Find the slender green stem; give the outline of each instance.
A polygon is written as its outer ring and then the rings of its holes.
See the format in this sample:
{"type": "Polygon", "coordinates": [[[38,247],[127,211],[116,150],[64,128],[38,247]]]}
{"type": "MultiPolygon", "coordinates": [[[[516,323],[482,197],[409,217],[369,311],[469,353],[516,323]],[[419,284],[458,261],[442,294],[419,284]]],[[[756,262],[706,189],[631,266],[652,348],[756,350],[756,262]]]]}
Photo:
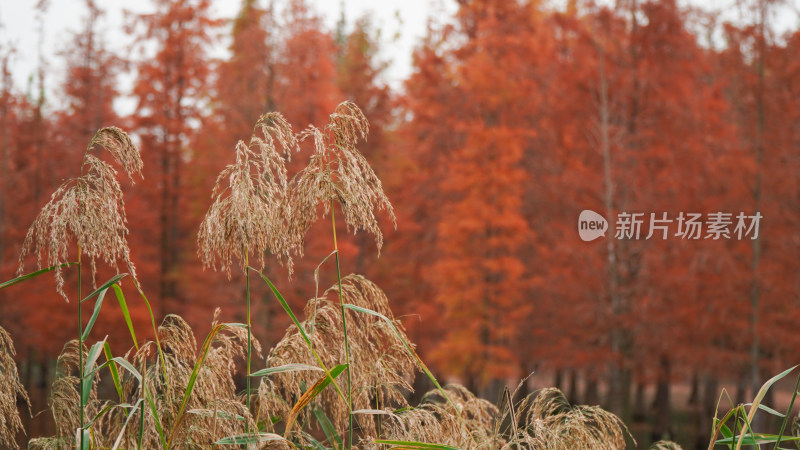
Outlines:
{"type": "Polygon", "coordinates": [[[158,328],[156,327],[154,315],[152,308],[148,299],[135,279],[133,279],[134,286],[144,301],[150,317],[156,343],[158,353],[164,378],[164,384],[166,388],[167,398],[171,400],[167,402],[170,406],[170,410],[174,415],[174,410],[172,407],[172,400],[169,378],[166,363],[159,337],[158,328]]]}
{"type": "Polygon", "coordinates": [[[787,423],[791,414],[792,409],[797,395],[800,388],[800,376],[798,376],[792,396],[789,405],[788,409],[783,421],[776,441],[774,446],[774,450],[779,450],[779,445],[784,435],[786,428],[787,423]]]}
{"type": "Polygon", "coordinates": [[[350,350],[348,336],[346,316],[342,293],[340,262],[336,232],[335,216],[333,200],[331,200],[331,217],[336,265],[338,288],[338,295],[340,303],[345,348],[347,383],[347,397],[349,421],[348,448],[352,448],[353,434],[353,415],[351,370],[350,357],[350,350]]]}
{"type": "MultiPolygon", "coordinates": [[[[381,410],[383,409],[383,405],[381,399],[381,380],[374,378],[375,390],[375,399],[376,409],[381,410]]],[[[377,417],[377,438],[380,439],[382,434],[382,415],[378,414],[377,417]]],[[[385,446],[381,444],[379,447],[381,449],[385,448],[385,446]]]]}
{"type": "Polygon", "coordinates": [[[83,339],[82,316],[82,307],[81,303],[82,295],[82,274],[81,251],[80,244],[78,244],[78,299],[77,303],[78,313],[78,331],[79,343],[78,347],[79,359],[79,364],[78,368],[79,378],[78,384],[79,384],[80,399],[79,403],[80,413],[80,435],[79,439],[80,449],[84,449],[84,435],[83,431],[84,421],[84,406],[83,402],[84,394],[84,386],[83,379],[84,375],[83,364],[83,339]]]}
{"type": "Polygon", "coordinates": [[[255,272],[266,282],[281,305],[292,320],[297,328],[320,367],[324,370],[331,383],[340,397],[345,401],[347,400],[334,378],[319,355],[315,350],[311,340],[296,316],[280,293],[271,281],[260,272],[252,267],[248,267],[248,269],[255,272]]]}
{"type": "MultiPolygon", "coordinates": [[[[251,304],[250,293],[249,270],[245,269],[246,287],[246,298],[247,342],[246,382],[246,403],[248,411],[250,413],[251,401],[251,382],[250,378],[251,368],[252,343],[251,322],[251,304]]],[[[249,253],[246,249],[245,254],[245,267],[249,267],[249,253]]],[[[246,427],[246,433],[249,433],[249,420],[245,421],[246,427]]]]}
{"type": "Polygon", "coordinates": [[[142,365],[140,370],[142,379],[140,384],[142,395],[143,402],[141,403],[139,427],[137,435],[137,449],[141,449],[142,445],[144,429],[145,407],[146,401],[143,401],[147,398],[146,387],[147,382],[146,373],[146,361],[142,361],[142,365]]]}

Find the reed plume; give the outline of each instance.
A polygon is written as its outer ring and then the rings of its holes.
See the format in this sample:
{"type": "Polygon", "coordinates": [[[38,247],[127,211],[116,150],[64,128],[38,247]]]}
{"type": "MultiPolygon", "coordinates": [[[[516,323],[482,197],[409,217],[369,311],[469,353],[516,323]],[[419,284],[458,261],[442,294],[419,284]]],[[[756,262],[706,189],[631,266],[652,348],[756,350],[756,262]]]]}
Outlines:
{"type": "Polygon", "coordinates": [[[24,387],[20,381],[14,357],[16,353],[11,337],[4,328],[0,327],[0,448],[6,448],[17,449],[16,436],[20,431],[24,432],[17,405],[17,399],[23,400],[26,404],[30,413],[30,401],[24,387]]]}
{"type": "MultiPolygon", "coordinates": [[[[57,360],[56,376],[48,396],[48,404],[54,420],[56,432],[55,436],[32,439],[29,444],[29,448],[40,449],[63,448],[76,447],[76,431],[83,426],[79,410],[74,407],[81,404],[81,392],[80,388],[82,373],[79,365],[86,360],[87,349],[80,344],[78,340],[72,340],[67,342],[57,360]]],[[[96,388],[99,381],[99,374],[95,374],[89,387],[88,400],[85,411],[88,415],[94,416],[106,405],[98,400],[96,388]]]]}
{"type": "Polygon", "coordinates": [[[68,180],[58,187],[36,218],[27,233],[19,259],[19,275],[24,271],[24,259],[29,254],[37,255],[37,266],[40,270],[43,265],[56,267],[54,271],[58,292],[65,300],[70,301],[63,289],[64,283],[61,266],[69,262],[69,249],[72,242],[76,242],[80,253],[90,258],[93,280],[96,273],[96,261],[100,259],[118,270],[117,260],[122,260],[133,278],[137,279],[126,237],[128,233],[122,190],[116,178],[117,170],[90,152],[96,149],[106,149],[122,167],[132,182],[134,173],[141,175],[142,161],[138,150],[124,131],[115,127],[107,127],[99,130],[91,140],[86,150],[81,168],[81,176],[68,180]]]}
{"type": "MultiPolygon", "coordinates": [[[[155,407],[162,425],[171,437],[170,447],[199,449],[210,448],[214,442],[222,437],[244,433],[247,426],[253,429],[255,424],[242,399],[237,395],[234,377],[236,370],[236,359],[243,359],[245,355],[246,329],[227,326],[214,335],[207,350],[203,354],[198,349],[194,334],[187,322],[177,315],[167,315],[158,329],[166,367],[161,367],[162,361],[157,355],[154,342],[146,342],[131,356],[137,367],[149,367],[145,379],[148,392],[161,393],[155,400],[155,407]],[[200,363],[195,383],[185,407],[185,414],[179,416],[182,401],[194,369],[200,363]],[[167,396],[168,392],[181,394],[167,396]]],[[[145,430],[143,441],[143,448],[159,448],[164,445],[156,431],[156,418],[148,407],[144,416],[145,430]]],[[[125,390],[132,396],[139,387],[134,379],[128,379],[125,390]]],[[[126,440],[132,445],[137,439],[136,430],[126,430],[126,440]]],[[[261,349],[259,341],[253,341],[256,352],[260,355],[261,349]]],[[[212,329],[216,327],[219,313],[217,309],[212,324],[212,329]]]]}
{"type": "MultiPolygon", "coordinates": [[[[337,106],[324,130],[320,130],[312,125],[300,134],[300,140],[313,139],[314,149],[308,165],[293,178],[289,190],[289,203],[293,208],[288,230],[291,241],[296,243],[296,249],[301,254],[305,234],[318,218],[318,210],[321,204],[324,216],[330,213],[333,233],[333,250],[341,294],[341,276],[339,250],[337,242],[334,203],[338,202],[343,212],[347,228],[355,233],[360,229],[373,233],[379,255],[383,242],[383,237],[375,215],[376,210],[386,210],[396,228],[396,221],[391,204],[383,191],[381,183],[365,158],[356,148],[358,141],[366,139],[369,129],[368,121],[360,109],[353,102],[343,102],[337,106]]],[[[347,448],[352,447],[353,429],[352,368],[346,315],[343,301],[340,294],[340,315],[344,341],[347,385],[347,398],[350,420],[347,448]]]]}
{"type": "MultiPolygon", "coordinates": [[[[412,390],[410,383],[415,371],[415,362],[402,343],[386,323],[376,317],[347,310],[348,323],[353,325],[349,336],[352,352],[352,366],[353,402],[355,410],[370,409],[378,397],[385,407],[393,409],[408,406],[402,394],[412,390]]],[[[305,307],[306,320],[301,324],[310,338],[313,347],[326,366],[333,366],[345,359],[344,333],[341,324],[341,310],[332,298],[339,293],[338,283],[326,291],[324,297],[310,300],[305,307]]],[[[394,327],[402,333],[402,324],[393,318],[386,295],[373,283],[359,275],[350,275],[342,279],[342,297],[347,303],[376,311],[391,319],[394,327]]],[[[317,365],[317,361],[297,328],[291,326],[284,336],[269,353],[268,362],[271,367],[295,363],[311,365],[317,365]]],[[[272,389],[259,390],[260,404],[272,405],[271,413],[286,413],[286,405],[275,401],[274,394],[282,398],[292,398],[300,395],[311,381],[293,373],[272,375],[272,389]]],[[[346,427],[350,411],[333,390],[329,390],[321,395],[321,404],[341,433],[346,427]]],[[[361,427],[365,433],[374,436],[376,431],[373,417],[369,415],[357,415],[361,427]]],[[[313,371],[314,378],[320,374],[313,371]]]]}
{"type": "Polygon", "coordinates": [[[555,388],[546,388],[530,395],[523,400],[517,408],[516,420],[519,428],[518,434],[512,437],[503,448],[510,449],[525,446],[532,448],[545,448],[558,450],[579,449],[589,450],[599,448],[622,449],[626,447],[625,435],[630,435],[626,427],[619,417],[597,406],[571,405],[561,391],[555,388]]]}
{"type": "Polygon", "coordinates": [[[382,184],[363,155],[358,150],[356,146],[360,140],[366,140],[370,125],[359,108],[353,102],[342,102],[330,117],[330,123],[323,130],[310,126],[300,134],[300,140],[313,140],[314,151],[307,166],[293,178],[289,192],[293,213],[289,232],[293,240],[302,242],[305,234],[318,217],[318,206],[322,206],[324,216],[330,212],[334,202],[339,202],[347,225],[354,233],[360,229],[373,234],[379,254],[383,243],[383,236],[374,213],[379,210],[386,210],[396,228],[396,221],[391,204],[383,191],[382,184]]]}
{"type": "Polygon", "coordinates": [[[672,441],[665,440],[661,440],[651,444],[648,450],[682,450],[682,447],[678,444],[672,441]]]}
{"type": "Polygon", "coordinates": [[[438,389],[430,391],[423,396],[418,406],[397,413],[398,420],[390,420],[386,422],[384,439],[426,442],[453,446],[464,449],[497,449],[504,443],[502,437],[494,433],[493,427],[499,415],[497,407],[487,401],[477,397],[461,385],[449,384],[443,388],[449,400],[438,389]]]}
{"type": "Polygon", "coordinates": [[[236,163],[227,166],[219,175],[212,193],[213,202],[202,222],[198,235],[198,254],[205,267],[220,268],[230,276],[230,269],[235,259],[240,267],[245,272],[250,255],[257,256],[261,267],[265,266],[265,257],[268,252],[279,258],[286,259],[290,272],[292,267],[290,252],[296,245],[287,232],[286,218],[293,213],[285,201],[287,186],[287,172],[284,161],[298,145],[290,126],[280,113],[269,113],[262,116],[257,123],[249,142],[238,141],[235,151],[236,163]]]}
{"type": "Polygon", "coordinates": [[[198,253],[205,267],[220,267],[230,277],[230,269],[235,258],[244,273],[246,281],[246,322],[247,326],[246,379],[246,403],[249,414],[251,399],[251,386],[250,373],[252,352],[249,275],[250,255],[255,255],[263,269],[267,252],[274,255],[280,260],[284,258],[290,275],[292,270],[291,250],[299,246],[299,241],[293,240],[287,231],[287,219],[292,214],[290,206],[286,203],[287,175],[284,158],[289,158],[292,151],[298,148],[297,140],[289,124],[280,113],[273,112],[260,116],[248,145],[239,140],[235,150],[236,162],[227,166],[219,175],[212,193],[214,200],[201,225],[198,235],[198,253]]]}

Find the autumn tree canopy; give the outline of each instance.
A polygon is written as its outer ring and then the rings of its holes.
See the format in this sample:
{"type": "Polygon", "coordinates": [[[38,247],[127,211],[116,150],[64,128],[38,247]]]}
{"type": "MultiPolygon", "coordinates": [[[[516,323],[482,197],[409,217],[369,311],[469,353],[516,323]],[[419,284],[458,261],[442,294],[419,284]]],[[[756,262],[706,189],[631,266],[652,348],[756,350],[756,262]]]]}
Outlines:
{"type": "MultiPolygon", "coordinates": [[[[79,2],[84,17],[58,49],[57,61],[42,64],[28,86],[15,85],[16,57],[27,50],[0,41],[0,276],[11,279],[25,232],[54,187],[77,171],[87,142],[100,126],[119,125],[129,129],[144,158],[143,182],[123,184],[129,220],[131,255],[139,270],[141,285],[160,316],[177,312],[204,326],[214,307],[221,306],[226,320],[242,321],[241,275],[204,271],[196,256],[196,232],[209,205],[216,175],[234,157],[237,141],[249,139],[261,114],[280,110],[295,130],[327,124],[336,105],[348,99],[360,106],[371,125],[368,140],[357,145],[375,170],[395,208],[398,230],[385,229],[385,244],[378,258],[373,239],[336,221],[343,272],[364,273],[384,289],[420,353],[446,379],[457,380],[489,396],[533,372],[529,387],[558,384],[575,400],[606,405],[627,420],[650,419],[653,438],[675,432],[669,425],[676,383],[690,386],[692,400],[713,398],[721,384],[734,385],[742,396],[767,376],[798,362],[797,313],[798,188],[800,132],[799,31],[778,32],[773,21],[781,4],[764,0],[743,3],[738,20],[718,24],[699,8],[685,8],[675,0],[637,0],[610,5],[571,1],[561,6],[538,1],[460,0],[452,16],[435,16],[415,48],[409,76],[397,87],[387,82],[394,50],[384,46],[382,23],[370,17],[341,17],[335,27],[305,0],[243,0],[234,17],[216,18],[213,0],[153,0],[151,13],[128,16],[124,35],[137,43],[129,54],[112,53],[101,2],[79,2]],[[576,231],[578,215],[588,208],[609,220],[606,236],[584,243],[576,231]],[[761,217],[758,239],[736,236],[738,214],[761,217]],[[641,213],[640,236],[618,236],[618,218],[641,213]],[[727,238],[709,238],[708,226],[713,214],[730,214],[727,238]],[[704,228],[696,239],[680,232],[688,216],[696,214],[704,228]],[[132,113],[121,111],[119,99],[135,105],[132,113]],[[126,74],[133,80],[129,93],[119,78],[126,74]]],[[[0,291],[0,324],[12,333],[25,361],[47,361],[71,335],[61,300],[46,284],[0,291]]],[[[277,261],[264,269],[296,307],[336,277],[330,260],[315,270],[332,249],[331,222],[321,221],[308,230],[303,257],[296,260],[292,279],[277,261]]],[[[254,335],[268,347],[290,323],[270,291],[253,288],[254,335]]],[[[287,162],[290,179],[312,154],[313,141],[306,140],[287,162]]],[[[127,338],[119,318],[109,320],[119,330],[105,330],[113,344],[127,338]]],[[[134,321],[148,322],[143,305],[132,304],[134,321]]]]}

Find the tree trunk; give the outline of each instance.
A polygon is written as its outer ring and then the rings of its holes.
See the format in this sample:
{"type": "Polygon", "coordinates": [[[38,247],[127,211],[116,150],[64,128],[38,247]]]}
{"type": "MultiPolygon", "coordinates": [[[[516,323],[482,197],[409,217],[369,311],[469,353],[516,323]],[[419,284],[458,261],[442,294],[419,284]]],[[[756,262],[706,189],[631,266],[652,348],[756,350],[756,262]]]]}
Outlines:
{"type": "Polygon", "coordinates": [[[652,442],[664,439],[669,439],[673,436],[670,417],[671,413],[670,402],[671,364],[667,355],[662,355],[658,374],[655,397],[653,406],[654,414],[654,423],[652,433],[652,442]]]}
{"type": "MultiPolygon", "coordinates": [[[[767,4],[766,0],[759,0],[758,5],[759,12],[758,25],[758,58],[757,62],[758,80],[756,96],[757,102],[757,129],[755,154],[756,170],[756,177],[754,191],[755,212],[759,212],[761,204],[762,177],[764,146],[764,132],[765,116],[764,99],[765,59],[765,18],[767,4]]],[[[750,324],[750,332],[752,340],[750,355],[750,379],[753,396],[757,393],[762,383],[759,371],[760,344],[758,333],[760,290],[758,274],[761,253],[760,238],[753,239],[751,299],[750,324]]],[[[759,430],[763,425],[764,414],[755,414],[752,425],[754,430],[759,430]]]]}
{"type": "Polygon", "coordinates": [[[702,399],[700,403],[699,414],[699,419],[697,422],[697,432],[695,442],[695,448],[699,450],[706,450],[711,434],[712,420],[718,395],[717,379],[711,375],[705,375],[702,392],[702,399]]]}
{"type": "Polygon", "coordinates": [[[496,378],[492,378],[480,391],[480,397],[488,400],[494,404],[499,405],[502,401],[504,388],[506,387],[505,382],[496,378]]]}
{"type": "Polygon", "coordinates": [[[567,396],[569,401],[574,404],[579,404],[578,377],[577,370],[573,369],[570,369],[569,374],[569,381],[568,394],[567,396]]]}
{"type": "Polygon", "coordinates": [[[742,404],[748,401],[747,398],[747,381],[745,375],[740,375],[740,376],[737,382],[737,388],[736,392],[735,401],[737,405],[742,404]]]}
{"type": "Polygon", "coordinates": [[[554,377],[553,386],[558,389],[563,391],[563,370],[561,369],[557,369],[554,375],[554,377]]]}
{"type": "Polygon", "coordinates": [[[692,375],[691,381],[690,392],[689,396],[687,400],[687,405],[694,406],[698,405],[699,399],[699,376],[697,372],[698,371],[694,371],[692,375]]]}
{"type": "MultiPolygon", "coordinates": [[[[607,404],[610,410],[626,420],[628,415],[629,397],[630,371],[624,367],[627,353],[625,330],[619,327],[619,318],[625,309],[624,298],[619,289],[620,281],[619,277],[618,254],[615,244],[616,240],[609,237],[606,241],[608,260],[608,287],[610,295],[610,347],[612,358],[610,365],[607,404]]],[[[608,86],[605,69],[605,55],[603,47],[598,44],[596,48],[598,52],[598,63],[600,99],[599,111],[600,115],[599,134],[604,167],[604,182],[605,190],[604,199],[606,218],[612,219],[615,205],[611,150],[610,127],[611,123],[608,86]]]]}
{"type": "Polygon", "coordinates": [[[413,391],[409,393],[409,404],[414,405],[418,405],[423,396],[430,390],[435,387],[427,376],[423,373],[417,371],[412,385],[413,391]]]}
{"type": "Polygon", "coordinates": [[[586,384],[584,398],[583,400],[584,404],[593,406],[599,404],[599,392],[597,376],[595,372],[590,370],[587,375],[586,380],[586,384]]]}
{"type": "Polygon", "coordinates": [[[644,382],[640,380],[635,383],[635,392],[633,409],[632,416],[632,421],[638,421],[643,422],[646,418],[646,410],[645,406],[646,386],[644,382]]]}

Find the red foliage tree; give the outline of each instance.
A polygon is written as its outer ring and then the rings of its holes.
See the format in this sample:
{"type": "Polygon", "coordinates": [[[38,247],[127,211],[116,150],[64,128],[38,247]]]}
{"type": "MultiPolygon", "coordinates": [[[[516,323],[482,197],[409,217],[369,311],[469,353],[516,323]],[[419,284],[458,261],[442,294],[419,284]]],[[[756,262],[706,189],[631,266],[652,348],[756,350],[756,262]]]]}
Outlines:
{"type": "Polygon", "coordinates": [[[526,340],[521,324],[526,323],[533,305],[525,300],[527,264],[521,259],[520,248],[529,245],[532,234],[522,214],[525,174],[521,164],[534,133],[529,125],[537,122],[535,100],[519,93],[537,93],[535,82],[529,75],[533,64],[525,61],[540,49],[534,26],[535,8],[529,4],[520,6],[515,3],[480,1],[462,4],[457,16],[458,23],[450,39],[462,43],[440,59],[424,50],[429,57],[417,59],[418,72],[409,85],[412,120],[410,127],[420,133],[428,126],[437,128],[440,133],[426,133],[420,144],[435,158],[433,178],[440,193],[435,204],[435,251],[437,256],[428,272],[429,281],[434,287],[434,299],[448,324],[442,341],[432,356],[451,374],[461,374],[472,387],[485,385],[489,380],[519,375],[520,355],[510,350],[526,340]],[[420,65],[441,62],[450,63],[440,72],[420,65]],[[422,78],[430,73],[432,83],[422,78]]]}
{"type": "MultiPolygon", "coordinates": [[[[157,310],[162,314],[184,312],[182,306],[189,302],[181,290],[181,268],[196,264],[194,237],[202,216],[203,210],[190,209],[189,196],[196,193],[197,180],[187,168],[196,157],[190,143],[204,114],[203,110],[209,87],[210,67],[207,52],[212,42],[212,32],[221,22],[211,17],[211,0],[158,0],[155,12],[136,16],[134,25],[141,27],[136,33],[141,40],[154,42],[156,55],[148,55],[136,63],[137,77],[133,91],[138,104],[132,120],[133,130],[139,135],[148,182],[136,192],[130,203],[137,215],[131,214],[132,229],[142,231],[131,236],[141,264],[141,280],[146,291],[153,292],[157,310]]],[[[210,312],[203,310],[197,320],[206,323],[210,312]]]]}

